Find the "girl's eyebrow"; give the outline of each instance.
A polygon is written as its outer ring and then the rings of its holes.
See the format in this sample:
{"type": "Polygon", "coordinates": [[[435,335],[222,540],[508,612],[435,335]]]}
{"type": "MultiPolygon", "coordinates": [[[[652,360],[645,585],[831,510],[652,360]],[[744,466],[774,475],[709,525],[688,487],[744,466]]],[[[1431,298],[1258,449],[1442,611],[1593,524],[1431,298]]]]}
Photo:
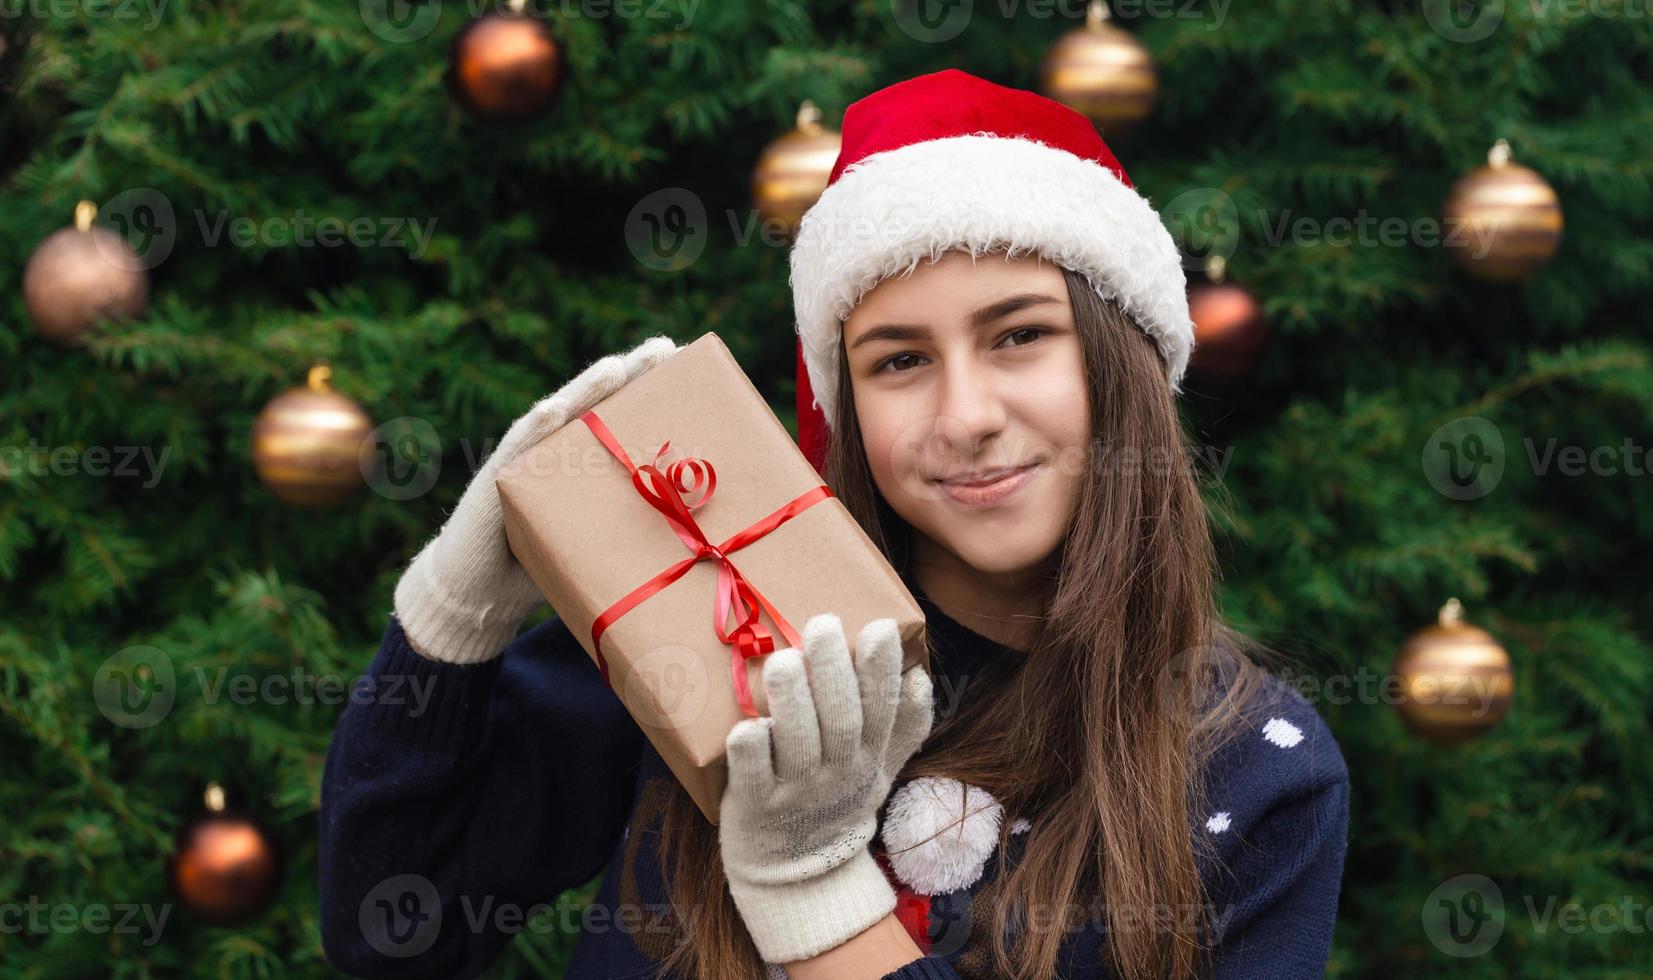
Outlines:
{"type": "MultiPolygon", "coordinates": [[[[975,311],[967,319],[968,325],[973,328],[998,320],[1024,309],[1034,306],[1061,302],[1057,298],[1041,293],[1022,293],[994,302],[975,311]]],[[[882,324],[865,331],[848,349],[853,350],[867,343],[882,340],[902,341],[927,338],[929,334],[928,328],[922,325],[910,324],[882,324]]]]}

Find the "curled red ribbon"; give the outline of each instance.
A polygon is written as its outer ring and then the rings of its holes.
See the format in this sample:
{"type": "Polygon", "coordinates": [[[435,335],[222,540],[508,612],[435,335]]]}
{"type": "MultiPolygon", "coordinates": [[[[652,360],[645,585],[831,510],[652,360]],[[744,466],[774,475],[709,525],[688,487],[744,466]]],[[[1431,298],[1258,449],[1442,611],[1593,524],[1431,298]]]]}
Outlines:
{"type": "Polygon", "coordinates": [[[716,473],[709,461],[693,457],[670,463],[663,472],[657,464],[669,450],[669,439],[657,452],[654,463],[635,466],[594,410],[579,416],[596,437],[626,468],[638,493],[662,515],[693,555],[662,571],[606,609],[593,623],[592,636],[600,673],[605,683],[609,683],[607,663],[601,651],[601,635],[620,617],[688,572],[699,560],[716,560],[719,574],[713,626],[721,642],[732,646],[731,673],[737,700],[746,716],[759,715],[752,701],[746,675],[745,660],[772,652],[775,648],[775,636],[759,622],[760,610],[766,612],[790,646],[801,647],[799,634],[734,565],[727,555],[752,543],[811,506],[833,495],[825,484],[815,487],[714,547],[691,515],[691,511],[709,503],[716,488],[716,473]],[[740,618],[734,630],[726,632],[725,625],[732,608],[740,618]],[[700,495],[691,505],[683,495],[700,495]],[[684,483],[685,473],[693,477],[693,483],[684,483]]]}

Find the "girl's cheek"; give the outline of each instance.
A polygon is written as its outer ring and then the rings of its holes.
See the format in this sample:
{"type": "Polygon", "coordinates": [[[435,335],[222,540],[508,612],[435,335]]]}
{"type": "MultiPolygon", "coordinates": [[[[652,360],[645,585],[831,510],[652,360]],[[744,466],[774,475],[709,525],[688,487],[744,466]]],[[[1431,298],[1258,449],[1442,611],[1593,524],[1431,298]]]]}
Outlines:
{"type": "Polygon", "coordinates": [[[878,417],[869,420],[863,417],[862,438],[875,484],[892,506],[905,507],[908,501],[924,500],[927,484],[926,474],[933,470],[933,464],[927,462],[928,446],[922,432],[910,424],[903,426],[897,420],[878,417]]]}
{"type": "Polygon", "coordinates": [[[1037,388],[1045,395],[1035,403],[1034,409],[1047,417],[1045,429],[1057,445],[1082,446],[1089,440],[1089,395],[1077,347],[1071,358],[1065,358],[1052,365],[1052,369],[1037,388]]]}
{"type": "Polygon", "coordinates": [[[869,438],[864,438],[870,468],[881,483],[895,482],[901,485],[913,478],[917,458],[910,447],[903,448],[903,443],[897,432],[880,429],[871,433],[869,438]]]}

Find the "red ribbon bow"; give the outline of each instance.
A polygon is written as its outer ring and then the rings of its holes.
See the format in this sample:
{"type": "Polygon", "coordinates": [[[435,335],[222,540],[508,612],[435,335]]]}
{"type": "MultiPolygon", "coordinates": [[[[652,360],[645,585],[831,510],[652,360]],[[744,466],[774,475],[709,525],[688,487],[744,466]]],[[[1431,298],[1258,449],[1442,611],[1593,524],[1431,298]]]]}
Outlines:
{"type": "Polygon", "coordinates": [[[689,513],[711,501],[717,478],[710,462],[694,457],[670,463],[663,473],[657,464],[669,450],[669,439],[657,452],[654,463],[635,466],[594,410],[579,417],[606,448],[626,467],[639,494],[662,515],[693,555],[660,572],[604,611],[593,623],[592,635],[601,677],[609,684],[608,666],[601,650],[601,635],[623,615],[682,576],[699,561],[709,559],[717,562],[719,571],[714,628],[721,642],[732,645],[731,672],[738,702],[747,716],[758,716],[747,682],[745,660],[774,651],[776,638],[759,621],[760,610],[767,612],[790,646],[801,647],[800,635],[730,561],[728,554],[756,541],[793,517],[833,494],[824,484],[815,487],[715,547],[689,513]],[[734,631],[724,630],[731,608],[741,617],[734,631]],[[698,494],[704,481],[705,490],[692,505],[683,496],[698,494]],[[684,484],[685,471],[694,477],[693,483],[684,484]]]}

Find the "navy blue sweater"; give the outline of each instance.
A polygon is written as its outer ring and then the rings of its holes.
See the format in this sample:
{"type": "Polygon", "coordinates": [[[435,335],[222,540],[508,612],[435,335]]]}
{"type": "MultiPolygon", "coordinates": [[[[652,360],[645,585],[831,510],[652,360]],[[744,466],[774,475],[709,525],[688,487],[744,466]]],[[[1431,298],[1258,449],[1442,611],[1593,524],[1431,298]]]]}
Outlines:
{"type": "MultiPolygon", "coordinates": [[[[520,634],[500,658],[471,667],[436,663],[413,652],[393,615],[377,653],[338,723],[325,764],[319,825],[320,922],[325,951],[335,966],[358,977],[473,977],[483,972],[519,930],[547,928],[534,909],[556,908],[557,896],[605,872],[596,899],[576,916],[557,908],[554,927],[581,930],[566,976],[577,978],[649,978],[678,929],[653,849],[663,800],[674,778],[559,617],[520,634]]],[[[1330,948],[1346,845],[1349,781],[1341,750],[1318,714],[1301,696],[1273,678],[1245,733],[1216,756],[1208,774],[1213,811],[1193,827],[1214,845],[1215,859],[1200,859],[1217,950],[1215,977],[1224,979],[1321,977],[1330,948]]],[[[888,975],[887,980],[992,977],[987,935],[998,866],[1019,858],[1020,831],[1003,854],[992,854],[974,886],[930,900],[928,956],[888,975]]],[[[1022,656],[968,629],[941,612],[908,578],[934,638],[932,663],[938,713],[952,709],[995,661],[1022,656]]],[[[1064,940],[1061,977],[1106,978],[1099,950],[1103,932],[1094,913],[1072,928],[1064,940]]]]}

